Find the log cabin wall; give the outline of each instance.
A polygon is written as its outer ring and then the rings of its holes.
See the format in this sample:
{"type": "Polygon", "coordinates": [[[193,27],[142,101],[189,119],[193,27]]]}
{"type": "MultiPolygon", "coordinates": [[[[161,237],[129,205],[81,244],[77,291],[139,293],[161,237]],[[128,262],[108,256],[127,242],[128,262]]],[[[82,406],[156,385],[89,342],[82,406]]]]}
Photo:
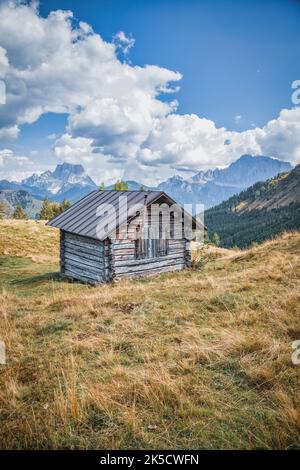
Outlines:
{"type": "Polygon", "coordinates": [[[109,267],[108,263],[109,259],[108,253],[104,253],[107,248],[104,242],[66,232],[61,230],[60,243],[61,269],[62,276],[88,283],[94,284],[107,282],[109,279],[109,267]]]}
{"type": "MultiPolygon", "coordinates": [[[[190,245],[188,241],[183,238],[182,229],[182,222],[175,217],[172,229],[174,239],[170,238],[170,234],[168,234],[162,245],[167,246],[165,254],[158,254],[153,246],[157,245],[158,240],[149,239],[148,245],[148,253],[142,257],[138,256],[136,250],[139,233],[143,236],[143,230],[151,227],[153,232],[157,238],[159,235],[159,227],[157,225],[158,218],[154,216],[151,221],[151,212],[149,207],[147,212],[142,213],[135,218],[129,226],[127,239],[123,239],[121,234],[116,233],[116,238],[111,241],[113,256],[113,265],[112,269],[114,274],[114,279],[137,276],[180,270],[190,266],[190,245]]],[[[164,217],[170,217],[169,209],[162,210],[164,217]]]]}

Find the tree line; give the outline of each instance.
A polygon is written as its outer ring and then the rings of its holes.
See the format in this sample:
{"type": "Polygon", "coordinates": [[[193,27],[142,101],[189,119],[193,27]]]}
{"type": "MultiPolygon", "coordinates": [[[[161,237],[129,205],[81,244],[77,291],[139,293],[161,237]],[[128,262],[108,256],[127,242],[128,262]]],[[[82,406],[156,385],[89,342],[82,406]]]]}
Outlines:
{"type": "MultiPolygon", "coordinates": [[[[39,220],[49,220],[55,217],[69,208],[71,205],[70,201],[65,199],[60,203],[52,202],[46,197],[43,202],[41,209],[36,218],[39,220]]],[[[20,220],[28,220],[28,215],[25,209],[19,204],[16,207],[10,216],[8,216],[8,205],[3,202],[0,202],[0,219],[9,218],[20,220]]]]}
{"type": "MultiPolygon", "coordinates": [[[[65,199],[60,203],[50,201],[48,197],[46,197],[43,202],[41,209],[36,218],[39,220],[50,220],[69,208],[71,204],[69,200],[65,199]]],[[[0,219],[9,218],[20,220],[28,220],[28,215],[22,205],[18,204],[12,213],[9,216],[9,206],[4,202],[0,202],[0,219]]],[[[129,190],[128,183],[122,180],[119,180],[114,183],[113,188],[115,190],[121,191],[125,191],[129,190]]],[[[106,186],[102,182],[98,190],[104,191],[106,186]]],[[[145,191],[145,188],[142,184],[139,189],[141,191],[145,191]]]]}
{"type": "Polygon", "coordinates": [[[241,213],[225,210],[221,208],[207,211],[205,215],[205,222],[208,228],[209,235],[217,231],[221,239],[220,246],[230,248],[236,246],[240,248],[246,248],[254,242],[260,243],[266,240],[271,239],[284,231],[295,230],[300,230],[300,203],[291,203],[290,205],[270,210],[262,209],[257,209],[241,213]]]}
{"type": "Polygon", "coordinates": [[[259,182],[250,187],[238,194],[233,196],[215,207],[205,211],[205,223],[208,228],[209,235],[218,232],[220,239],[220,246],[230,248],[236,246],[240,248],[246,248],[254,242],[259,243],[272,238],[284,231],[300,229],[300,203],[293,202],[288,205],[271,209],[265,208],[259,208],[259,204],[260,200],[269,200],[271,202],[280,189],[281,193],[288,194],[291,174],[284,173],[279,175],[264,182],[259,182]],[[238,211],[242,208],[246,209],[253,201],[257,201],[257,209],[238,211]]]}

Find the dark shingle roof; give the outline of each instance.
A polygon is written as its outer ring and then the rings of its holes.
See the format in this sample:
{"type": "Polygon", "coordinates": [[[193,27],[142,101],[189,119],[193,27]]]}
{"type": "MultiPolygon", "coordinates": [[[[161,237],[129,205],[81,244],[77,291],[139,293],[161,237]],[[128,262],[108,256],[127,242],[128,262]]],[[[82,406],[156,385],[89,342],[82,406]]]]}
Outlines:
{"type": "MultiPolygon", "coordinates": [[[[71,233],[96,239],[103,240],[109,236],[116,228],[116,224],[113,224],[113,228],[104,235],[99,235],[99,226],[108,225],[112,224],[116,220],[118,221],[117,226],[127,222],[127,218],[136,216],[136,204],[142,207],[145,203],[148,206],[163,197],[172,205],[176,202],[162,191],[135,191],[97,190],[90,193],[61,214],[49,221],[47,225],[58,228],[71,233]],[[106,203],[114,207],[115,213],[113,216],[97,214],[97,209],[106,203]],[[119,196],[127,196],[127,202],[128,212],[120,210],[119,201],[119,196]]],[[[192,223],[196,223],[194,218],[192,223]]]]}
{"type": "MultiPolygon", "coordinates": [[[[103,239],[106,237],[99,237],[96,230],[98,225],[103,219],[103,215],[97,215],[97,209],[104,204],[109,204],[113,206],[116,212],[116,216],[119,223],[126,222],[127,214],[120,213],[119,208],[119,197],[123,195],[127,196],[128,215],[134,215],[130,208],[137,204],[143,205],[146,199],[147,206],[164,194],[160,191],[119,191],[111,190],[97,191],[92,192],[77,202],[64,212],[53,219],[49,221],[47,225],[53,226],[72,233],[97,239],[103,239]]],[[[106,217],[105,223],[109,225],[110,219],[106,217]]]]}

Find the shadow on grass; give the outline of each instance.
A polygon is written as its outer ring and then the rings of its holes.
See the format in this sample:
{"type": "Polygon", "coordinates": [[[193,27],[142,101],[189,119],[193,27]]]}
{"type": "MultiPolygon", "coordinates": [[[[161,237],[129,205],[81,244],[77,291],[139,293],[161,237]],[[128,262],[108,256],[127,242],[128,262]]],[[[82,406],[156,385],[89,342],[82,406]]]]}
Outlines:
{"type": "Polygon", "coordinates": [[[13,280],[11,283],[12,285],[19,286],[34,284],[38,284],[47,281],[62,282],[63,280],[61,277],[59,272],[49,272],[43,274],[27,277],[22,278],[22,279],[13,280]]]}

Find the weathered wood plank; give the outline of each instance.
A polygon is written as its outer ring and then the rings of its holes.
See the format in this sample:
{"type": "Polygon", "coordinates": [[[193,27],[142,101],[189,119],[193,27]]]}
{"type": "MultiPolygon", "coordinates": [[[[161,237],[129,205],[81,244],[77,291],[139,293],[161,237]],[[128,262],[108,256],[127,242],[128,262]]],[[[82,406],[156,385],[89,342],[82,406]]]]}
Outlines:
{"type": "Polygon", "coordinates": [[[117,250],[130,249],[134,249],[135,246],[135,242],[134,241],[130,241],[126,240],[126,243],[113,243],[113,249],[117,251],[117,250]]]}
{"type": "Polygon", "coordinates": [[[95,244],[89,242],[88,239],[75,239],[68,236],[70,235],[66,234],[65,239],[68,243],[72,243],[73,245],[81,247],[85,247],[92,250],[99,250],[103,251],[103,245],[101,241],[94,243],[95,244]]]}
{"type": "Polygon", "coordinates": [[[177,254],[180,255],[184,256],[185,252],[185,249],[180,247],[173,247],[168,249],[168,254],[171,255],[177,254]]]}
{"type": "Polygon", "coordinates": [[[90,254],[94,256],[103,255],[103,249],[91,248],[90,248],[86,246],[73,244],[73,243],[67,240],[65,240],[64,245],[65,247],[78,252],[90,254]]]}
{"type": "Polygon", "coordinates": [[[86,278],[89,279],[99,281],[97,280],[104,282],[105,278],[104,277],[104,273],[91,272],[90,270],[85,270],[80,267],[79,267],[72,265],[66,264],[65,269],[65,273],[69,272],[86,278]]]}
{"type": "Polygon", "coordinates": [[[67,261],[71,262],[72,261],[79,263],[83,265],[93,267],[97,269],[104,269],[105,265],[104,260],[96,260],[98,261],[93,260],[89,260],[89,259],[78,256],[72,253],[71,254],[65,251],[64,261],[66,262],[67,261]]]}
{"type": "Polygon", "coordinates": [[[134,246],[130,248],[119,249],[115,249],[114,247],[112,248],[115,254],[118,255],[126,254],[135,253],[135,248],[134,246]]]}
{"type": "Polygon", "coordinates": [[[163,267],[147,270],[131,273],[133,272],[116,273],[116,279],[131,277],[142,277],[147,276],[154,275],[167,272],[178,271],[182,270],[186,267],[185,264],[176,264],[174,265],[170,265],[163,267]]]}
{"type": "Polygon", "coordinates": [[[75,250],[67,246],[63,249],[66,254],[71,256],[74,255],[79,258],[96,262],[103,263],[105,258],[103,254],[96,255],[88,253],[75,250]]]}
{"type": "Polygon", "coordinates": [[[83,263],[82,262],[73,260],[74,259],[65,258],[65,268],[69,268],[73,267],[79,270],[85,271],[89,273],[92,273],[96,275],[103,276],[104,268],[104,266],[99,267],[95,266],[88,265],[83,263]]]}
{"type": "Polygon", "coordinates": [[[92,245],[88,243],[83,242],[74,240],[67,237],[65,238],[65,242],[69,244],[71,246],[81,248],[88,249],[92,251],[99,252],[103,252],[104,250],[103,246],[101,245],[92,245]]]}
{"type": "Polygon", "coordinates": [[[69,263],[73,262],[76,263],[96,269],[104,269],[105,265],[104,262],[101,263],[97,261],[87,260],[78,256],[71,254],[65,253],[64,259],[64,263],[70,262],[69,263]]]}
{"type": "Polygon", "coordinates": [[[185,265],[185,259],[179,258],[181,259],[166,260],[162,261],[158,261],[150,263],[138,265],[137,264],[133,265],[129,265],[115,266],[115,272],[118,273],[124,273],[128,272],[129,273],[140,272],[148,270],[150,270],[162,267],[166,267],[171,266],[175,264],[180,264],[185,265]]]}
{"type": "Polygon", "coordinates": [[[66,238],[65,236],[65,242],[66,242],[73,245],[74,246],[90,249],[90,250],[103,251],[103,244],[102,246],[99,241],[99,244],[94,245],[84,241],[75,240],[67,236],[66,238]]]}
{"type": "Polygon", "coordinates": [[[80,281],[86,284],[96,285],[97,284],[101,284],[105,282],[105,281],[97,279],[97,280],[91,278],[87,276],[87,277],[82,274],[76,273],[67,269],[66,269],[63,275],[63,277],[66,277],[72,280],[80,281]]]}
{"type": "Polygon", "coordinates": [[[75,241],[82,242],[92,245],[97,245],[102,244],[104,243],[99,240],[95,240],[91,238],[75,234],[74,234],[70,232],[65,232],[66,236],[66,238],[71,239],[75,241]]]}
{"type": "Polygon", "coordinates": [[[119,255],[115,254],[114,257],[115,260],[134,260],[135,258],[135,257],[134,253],[126,253],[128,254],[123,254],[119,255]]]}
{"type": "Polygon", "coordinates": [[[174,245],[178,245],[185,246],[185,240],[179,239],[169,239],[169,246],[174,245]]]}
{"type": "Polygon", "coordinates": [[[167,263],[178,259],[184,262],[184,255],[182,254],[177,255],[177,253],[173,253],[175,254],[171,254],[164,256],[153,258],[136,259],[132,260],[125,260],[115,261],[115,266],[118,267],[143,266],[149,264],[162,263],[167,264],[167,263]]]}

